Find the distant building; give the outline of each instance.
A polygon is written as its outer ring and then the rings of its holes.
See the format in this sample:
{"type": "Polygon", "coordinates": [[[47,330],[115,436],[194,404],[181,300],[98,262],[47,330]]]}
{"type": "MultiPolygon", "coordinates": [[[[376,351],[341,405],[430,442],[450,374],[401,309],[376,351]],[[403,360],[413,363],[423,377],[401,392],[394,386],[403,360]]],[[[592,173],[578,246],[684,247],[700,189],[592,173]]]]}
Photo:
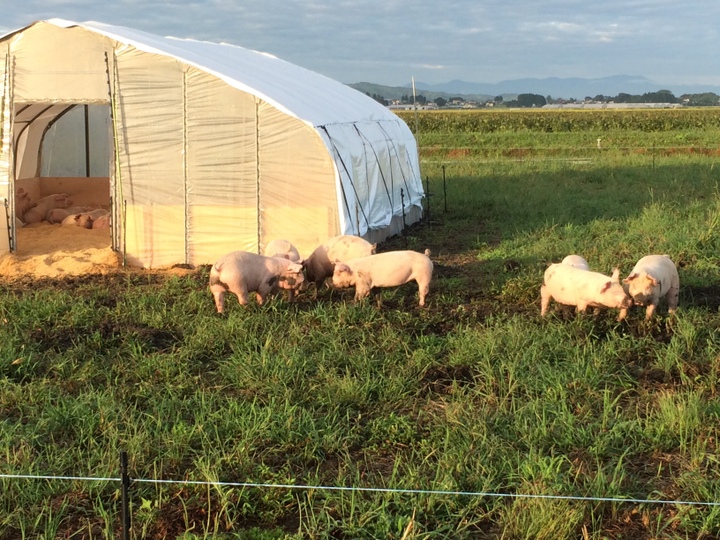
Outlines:
{"type": "Polygon", "coordinates": [[[437,104],[433,102],[429,102],[425,104],[414,104],[400,103],[394,100],[392,104],[388,105],[389,110],[435,110],[439,108],[437,104]]]}

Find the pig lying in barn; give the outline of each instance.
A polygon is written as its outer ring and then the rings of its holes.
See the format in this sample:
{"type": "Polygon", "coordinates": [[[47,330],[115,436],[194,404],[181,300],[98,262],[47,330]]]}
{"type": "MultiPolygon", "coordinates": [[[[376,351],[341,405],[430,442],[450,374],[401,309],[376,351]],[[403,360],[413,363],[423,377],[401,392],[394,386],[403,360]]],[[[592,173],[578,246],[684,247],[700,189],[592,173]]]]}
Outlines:
{"type": "Polygon", "coordinates": [[[61,223],[62,226],[77,226],[88,229],[93,229],[93,218],[89,214],[85,213],[80,213],[67,216],[61,223]]]}
{"type": "Polygon", "coordinates": [[[247,305],[249,301],[248,292],[256,292],[257,303],[262,305],[269,294],[276,292],[280,289],[293,290],[299,290],[303,284],[304,280],[302,265],[284,258],[270,257],[243,251],[234,251],[220,258],[211,268],[209,282],[210,289],[213,295],[218,313],[224,313],[224,301],[225,293],[229,291],[237,296],[241,305],[247,305]]]}
{"type": "Polygon", "coordinates": [[[36,203],[32,199],[27,191],[23,188],[18,188],[16,191],[15,206],[17,219],[18,217],[24,224],[24,215],[30,208],[34,207],[36,203]]]}
{"type": "Polygon", "coordinates": [[[584,312],[588,307],[611,308],[619,308],[618,321],[624,319],[627,313],[627,309],[632,305],[632,300],[625,291],[619,279],[619,269],[615,268],[611,277],[595,272],[560,263],[561,264],[551,264],[544,273],[544,279],[541,288],[541,316],[546,316],[551,299],[561,304],[572,306],[576,306],[579,312],[584,312]]]}
{"type": "Polygon", "coordinates": [[[373,288],[380,287],[392,287],[401,285],[413,280],[418,283],[419,305],[424,307],[433,271],[433,264],[429,257],[430,253],[427,249],[424,254],[409,251],[393,251],[347,260],[343,262],[336,262],[332,278],[334,287],[342,288],[355,286],[355,300],[358,301],[368,296],[373,288]]]}
{"type": "Polygon", "coordinates": [[[57,193],[45,197],[41,199],[32,207],[25,212],[22,219],[26,224],[37,223],[45,220],[47,213],[51,210],[57,208],[68,208],[72,205],[73,201],[67,193],[57,193]]]}
{"type": "Polygon", "coordinates": [[[85,206],[73,206],[65,208],[51,208],[45,215],[44,220],[52,224],[61,223],[69,216],[82,213],[87,213],[93,210],[93,207],[85,206]]]}
{"type": "Polygon", "coordinates": [[[333,276],[334,261],[343,261],[368,256],[375,253],[376,244],[371,244],[362,238],[350,235],[340,235],[330,239],[316,248],[312,253],[303,263],[308,281],[315,283],[314,297],[317,298],[317,291],[327,278],[333,276]]]}
{"type": "Polygon", "coordinates": [[[93,222],[92,227],[94,229],[109,229],[111,225],[111,220],[109,212],[105,211],[104,213],[98,216],[93,218],[93,222]]]}
{"type": "Polygon", "coordinates": [[[589,265],[587,261],[580,255],[573,254],[565,257],[561,262],[561,264],[565,264],[581,269],[585,270],[589,270],[589,265]]]}
{"type": "Polygon", "coordinates": [[[65,225],[78,225],[85,228],[97,229],[102,228],[106,229],[110,227],[110,220],[109,211],[101,208],[97,209],[90,207],[71,207],[69,208],[55,208],[48,211],[45,217],[45,221],[52,224],[59,223],[65,225]]]}
{"type": "Polygon", "coordinates": [[[679,276],[675,265],[668,255],[647,255],[638,261],[627,278],[623,280],[632,299],[635,304],[646,307],[646,320],[652,317],[661,298],[667,297],[668,312],[672,314],[677,310],[679,299],[679,276]]]}

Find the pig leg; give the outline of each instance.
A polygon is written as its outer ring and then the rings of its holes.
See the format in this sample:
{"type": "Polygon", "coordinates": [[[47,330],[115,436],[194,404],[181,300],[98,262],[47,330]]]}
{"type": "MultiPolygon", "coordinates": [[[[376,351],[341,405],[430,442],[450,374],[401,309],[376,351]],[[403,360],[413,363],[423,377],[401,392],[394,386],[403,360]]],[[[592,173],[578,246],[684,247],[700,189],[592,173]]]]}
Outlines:
{"type": "Polygon", "coordinates": [[[256,297],[258,305],[263,305],[267,296],[271,294],[277,290],[277,278],[273,278],[268,281],[261,284],[256,292],[256,297]]]}
{"type": "Polygon", "coordinates": [[[678,280],[673,280],[670,288],[667,294],[668,302],[668,310],[670,314],[674,313],[677,309],[679,301],[679,284],[678,280]]]}
{"type": "Polygon", "coordinates": [[[371,283],[367,276],[363,272],[358,272],[355,285],[356,286],[355,293],[355,301],[357,302],[370,295],[372,288],[371,283]]]}
{"type": "Polygon", "coordinates": [[[370,295],[370,291],[363,287],[359,284],[356,284],[356,288],[354,298],[354,299],[357,303],[366,297],[370,295]]]}
{"type": "Polygon", "coordinates": [[[548,310],[549,304],[552,297],[547,290],[546,286],[542,284],[541,289],[541,317],[545,316],[548,310]]]}
{"type": "Polygon", "coordinates": [[[628,309],[626,308],[621,308],[618,316],[616,320],[619,322],[625,319],[627,315],[628,311],[628,309]]]}
{"type": "Polygon", "coordinates": [[[323,283],[323,281],[315,281],[314,283],[315,285],[313,297],[312,296],[313,300],[317,300],[319,290],[323,283]]]}
{"type": "Polygon", "coordinates": [[[367,294],[372,294],[375,300],[377,308],[380,309],[382,308],[382,290],[379,288],[374,288],[367,294]]]}
{"type": "Polygon", "coordinates": [[[217,312],[222,314],[224,311],[224,307],[225,287],[211,287],[211,291],[213,295],[217,311],[217,312]]]}
{"type": "Polygon", "coordinates": [[[244,306],[249,303],[249,298],[247,288],[242,284],[234,284],[229,286],[227,290],[232,293],[236,295],[240,304],[244,306]]]}
{"type": "Polygon", "coordinates": [[[429,283],[423,282],[418,282],[418,286],[419,304],[421,307],[425,306],[425,299],[429,291],[429,283]]]}
{"type": "Polygon", "coordinates": [[[646,314],[645,319],[647,320],[651,319],[654,314],[656,309],[656,305],[652,303],[649,303],[646,308],[646,314]]]}

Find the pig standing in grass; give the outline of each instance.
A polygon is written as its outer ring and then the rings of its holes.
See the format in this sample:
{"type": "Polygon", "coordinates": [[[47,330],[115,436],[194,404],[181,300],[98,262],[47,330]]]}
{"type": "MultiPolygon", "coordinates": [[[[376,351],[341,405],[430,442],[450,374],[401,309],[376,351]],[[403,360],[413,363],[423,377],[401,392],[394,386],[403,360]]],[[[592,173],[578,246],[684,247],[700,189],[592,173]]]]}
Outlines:
{"type": "Polygon", "coordinates": [[[73,202],[67,193],[57,193],[45,197],[39,200],[36,205],[26,211],[23,217],[23,221],[27,224],[34,223],[38,223],[44,220],[49,211],[56,208],[69,208],[73,202]]]}
{"type": "Polygon", "coordinates": [[[430,251],[425,249],[425,254],[409,251],[391,251],[343,261],[335,264],[332,280],[335,287],[342,288],[355,286],[355,300],[358,301],[368,296],[374,287],[392,287],[401,285],[413,280],[418,283],[419,305],[424,307],[433,271],[433,264],[429,257],[430,251]]]}
{"type": "Polygon", "coordinates": [[[619,321],[625,318],[628,309],[632,304],[632,300],[625,291],[619,279],[619,269],[615,268],[611,277],[595,272],[560,263],[550,265],[545,272],[543,283],[541,287],[541,316],[546,316],[551,298],[563,305],[576,306],[578,311],[583,312],[589,307],[612,308],[620,308],[620,313],[617,320],[619,321]]]}
{"type": "Polygon", "coordinates": [[[224,301],[225,293],[229,291],[237,296],[241,305],[247,305],[249,300],[248,292],[256,292],[257,303],[262,305],[269,294],[276,292],[280,289],[297,290],[301,287],[304,281],[302,265],[284,258],[270,257],[243,251],[234,251],[220,258],[211,268],[209,282],[210,289],[213,295],[218,313],[224,313],[224,301]]]}
{"type": "Polygon", "coordinates": [[[318,290],[326,278],[333,276],[335,261],[345,261],[375,254],[376,244],[372,244],[360,237],[349,235],[341,235],[332,238],[316,248],[313,252],[303,263],[307,278],[309,282],[314,282],[316,286],[314,296],[317,297],[318,290]]]}
{"type": "MultiPolygon", "coordinates": [[[[302,259],[294,245],[289,241],[282,239],[277,239],[268,243],[264,250],[264,255],[268,257],[276,257],[288,259],[293,262],[302,263],[302,259]]],[[[294,302],[295,292],[293,289],[288,289],[288,301],[294,302]]]]}
{"type": "Polygon", "coordinates": [[[587,261],[583,257],[578,255],[573,254],[565,257],[561,262],[561,264],[565,264],[584,270],[589,270],[589,265],[587,261]]]}
{"type": "Polygon", "coordinates": [[[668,310],[671,314],[675,312],[678,306],[679,296],[679,276],[675,265],[668,255],[649,255],[640,259],[624,281],[627,287],[628,293],[632,298],[635,304],[646,307],[646,320],[652,317],[661,298],[667,296],[668,310]]]}
{"type": "Polygon", "coordinates": [[[288,259],[294,262],[302,263],[302,259],[294,245],[289,241],[282,239],[274,240],[268,243],[264,250],[264,255],[270,257],[279,257],[288,259]]]}

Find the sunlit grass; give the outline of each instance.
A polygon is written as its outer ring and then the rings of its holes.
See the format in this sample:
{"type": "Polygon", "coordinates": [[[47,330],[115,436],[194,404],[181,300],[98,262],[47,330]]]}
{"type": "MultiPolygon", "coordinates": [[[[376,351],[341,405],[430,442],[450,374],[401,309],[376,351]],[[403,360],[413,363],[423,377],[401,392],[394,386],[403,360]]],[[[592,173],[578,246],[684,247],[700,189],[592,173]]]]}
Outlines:
{"type": "MultiPolygon", "coordinates": [[[[226,317],[215,314],[205,268],[185,277],[108,277],[70,283],[42,281],[31,287],[0,283],[0,474],[117,477],[119,451],[128,451],[133,478],[175,480],[178,484],[133,484],[133,526],[136,537],[220,538],[682,538],[716,534],[720,513],[715,507],[523,498],[518,495],[717,501],[720,491],[717,471],[720,358],[718,272],[719,170],[710,156],[656,156],[591,149],[596,134],[497,134],[466,141],[499,147],[574,145],[596,152],[591,161],[508,159],[484,162],[467,157],[443,164],[423,158],[422,167],[430,182],[430,222],[414,226],[406,240],[411,249],[431,248],[437,266],[427,309],[418,309],[413,286],[383,290],[384,308],[351,302],[351,295],[323,289],[316,303],[303,293],[295,305],[278,298],[264,306],[228,304],[226,317]],[[681,275],[681,309],[671,318],[662,307],[651,322],[634,310],[626,322],[616,323],[612,313],[578,316],[555,307],[546,319],[539,318],[539,289],[545,265],[573,252],[584,255],[596,271],[608,272],[618,264],[625,274],[640,256],[656,251],[672,255],[681,275]],[[186,485],[182,480],[398,489],[398,493],[186,485]],[[410,493],[401,490],[501,493],[507,497],[410,493]]],[[[116,482],[44,481],[0,478],[0,537],[117,537],[119,498],[116,482]]],[[[628,136],[628,143],[661,146],[660,138],[628,136]]],[[[712,135],[687,133],[684,142],[705,144],[712,135]]]]}

